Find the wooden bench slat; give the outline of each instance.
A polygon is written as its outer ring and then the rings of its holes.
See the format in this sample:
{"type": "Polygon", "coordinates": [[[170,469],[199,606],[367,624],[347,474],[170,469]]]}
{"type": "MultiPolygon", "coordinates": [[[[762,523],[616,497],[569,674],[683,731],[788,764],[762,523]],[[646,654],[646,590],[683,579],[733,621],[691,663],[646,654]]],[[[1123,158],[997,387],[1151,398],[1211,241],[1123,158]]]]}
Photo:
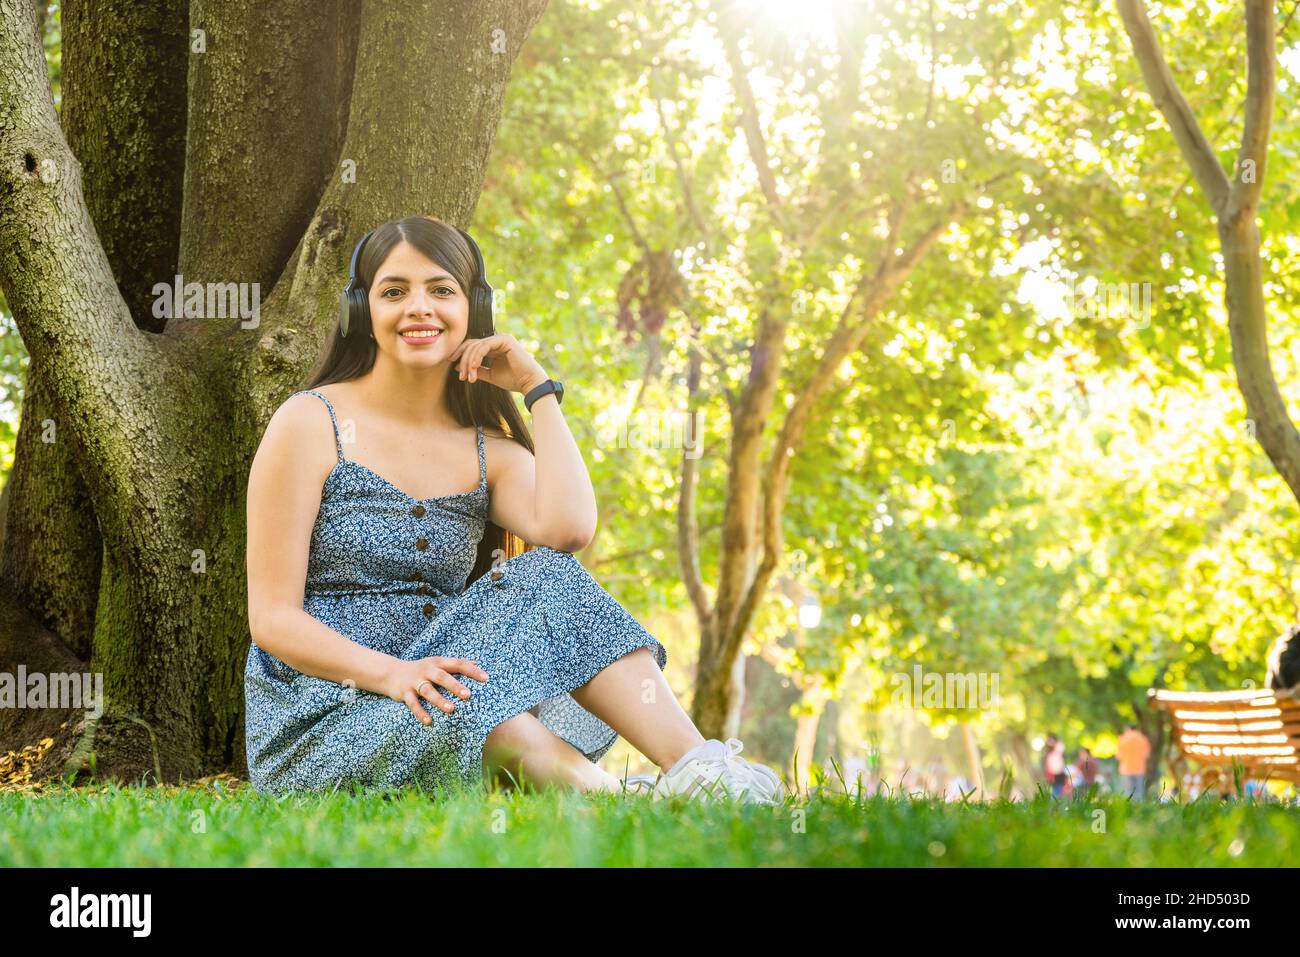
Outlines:
{"type": "Polygon", "coordinates": [[[1271,700],[1293,702],[1298,700],[1292,693],[1284,690],[1273,691],[1268,689],[1244,689],[1210,692],[1174,691],[1166,689],[1150,689],[1147,696],[1163,701],[1184,702],[1190,704],[1211,704],[1225,702],[1247,702],[1255,700],[1271,700]]]}
{"type": "Polygon", "coordinates": [[[1289,700],[1280,700],[1268,698],[1256,698],[1246,701],[1222,701],[1212,702],[1178,701],[1152,697],[1147,700],[1150,707],[1173,712],[1180,711],[1201,714],[1238,713],[1244,715],[1279,714],[1290,716],[1300,716],[1300,703],[1289,700]]]}
{"type": "Polygon", "coordinates": [[[1194,744],[1187,744],[1183,749],[1190,754],[1203,754],[1230,759],[1235,756],[1241,758],[1243,764],[1260,763],[1295,764],[1297,759],[1294,753],[1286,750],[1276,749],[1274,753],[1269,754],[1229,747],[1194,744]]]}
{"type": "Polygon", "coordinates": [[[1217,746],[1244,749],[1243,753],[1250,752],[1267,753],[1294,753],[1294,747],[1285,736],[1278,736],[1274,739],[1244,739],[1228,735],[1183,735],[1180,740],[1190,745],[1217,746]]]}
{"type": "Polygon", "coordinates": [[[1216,720],[1176,719],[1177,726],[1187,732],[1236,733],[1245,736],[1252,736],[1259,733],[1272,734],[1281,733],[1292,737],[1300,732],[1300,723],[1284,724],[1274,721],[1228,722],[1216,720]]]}

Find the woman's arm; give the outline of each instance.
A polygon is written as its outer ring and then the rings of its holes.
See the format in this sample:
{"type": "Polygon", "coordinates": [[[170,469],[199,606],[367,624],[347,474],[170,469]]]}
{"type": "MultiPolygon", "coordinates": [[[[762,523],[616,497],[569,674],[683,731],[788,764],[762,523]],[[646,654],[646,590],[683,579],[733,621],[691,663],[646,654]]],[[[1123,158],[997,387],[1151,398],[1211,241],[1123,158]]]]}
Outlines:
{"type": "MultiPolygon", "coordinates": [[[[489,520],[535,545],[545,545],[561,551],[579,551],[589,544],[596,530],[597,514],[594,490],[585,465],[556,398],[553,394],[539,398],[531,407],[535,456],[512,440],[494,441],[489,460],[489,520]]],[[[499,333],[479,339],[463,341],[450,357],[461,379],[472,382],[482,379],[504,390],[525,394],[548,378],[534,357],[511,334],[499,333]],[[490,357],[491,365],[482,365],[490,357]]]]}
{"type": "MultiPolygon", "coordinates": [[[[595,494],[586,466],[554,394],[548,394],[535,401],[531,411],[535,456],[513,440],[495,441],[489,461],[493,464],[489,516],[494,523],[513,532],[532,544],[549,546],[561,551],[576,552],[586,547],[594,536],[597,520],[595,494]]],[[[547,378],[543,375],[540,379],[526,381],[520,391],[524,393],[547,378]]]]}
{"type": "Polygon", "coordinates": [[[304,593],[311,534],[319,508],[321,489],[335,459],[329,412],[315,395],[292,396],[273,414],[251,466],[247,494],[247,559],[249,627],[253,640],[261,648],[303,673],[342,683],[349,680],[361,689],[386,694],[386,679],[398,659],[363,646],[333,630],[304,610],[304,593]]]}

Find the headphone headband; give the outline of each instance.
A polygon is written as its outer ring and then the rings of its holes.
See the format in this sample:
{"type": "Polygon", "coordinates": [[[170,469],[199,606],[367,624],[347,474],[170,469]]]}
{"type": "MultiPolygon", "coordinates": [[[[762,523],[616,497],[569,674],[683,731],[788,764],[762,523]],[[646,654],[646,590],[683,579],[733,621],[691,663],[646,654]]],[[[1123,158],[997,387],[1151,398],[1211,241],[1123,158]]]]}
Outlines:
{"type": "Polygon", "coordinates": [[[365,244],[376,229],[372,229],[364,235],[355,248],[351,260],[349,271],[349,286],[355,284],[357,277],[357,267],[359,259],[365,244]]]}
{"type": "Polygon", "coordinates": [[[486,279],[484,261],[480,250],[473,238],[464,230],[459,227],[456,227],[461,236],[465,239],[471,250],[477,271],[476,284],[480,285],[490,294],[492,290],[486,279]]]}

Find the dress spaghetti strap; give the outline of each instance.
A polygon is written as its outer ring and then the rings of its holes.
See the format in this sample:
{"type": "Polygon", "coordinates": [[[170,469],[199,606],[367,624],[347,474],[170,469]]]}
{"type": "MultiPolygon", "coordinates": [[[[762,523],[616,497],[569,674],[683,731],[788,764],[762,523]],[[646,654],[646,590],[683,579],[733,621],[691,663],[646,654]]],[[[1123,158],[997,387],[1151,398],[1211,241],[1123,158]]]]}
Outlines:
{"type": "Polygon", "coordinates": [[[305,393],[314,395],[320,398],[326,405],[330,415],[333,426],[336,445],[339,461],[343,461],[344,457],[339,432],[337,420],[334,409],[326,396],[315,390],[308,389],[293,393],[293,395],[305,393]]]}
{"type": "Polygon", "coordinates": [[[486,461],[485,454],[484,433],[483,429],[480,425],[477,429],[477,440],[480,469],[480,487],[484,486],[486,482],[486,461]]]}

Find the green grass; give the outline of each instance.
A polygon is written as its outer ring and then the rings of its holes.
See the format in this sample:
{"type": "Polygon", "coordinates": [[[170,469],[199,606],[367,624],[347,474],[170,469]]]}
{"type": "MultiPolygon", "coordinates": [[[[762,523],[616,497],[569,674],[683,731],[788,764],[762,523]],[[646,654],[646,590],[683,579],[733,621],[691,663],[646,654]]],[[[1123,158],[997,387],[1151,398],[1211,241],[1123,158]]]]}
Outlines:
{"type": "Polygon", "coordinates": [[[841,793],[776,807],[719,805],[568,792],[429,798],[413,791],[272,797],[218,783],[188,788],[107,787],[0,793],[0,866],[817,866],[1292,866],[1300,843],[1300,811],[1291,807],[1243,802],[1133,803],[1120,796],[1066,803],[1041,796],[1026,802],[945,804],[936,800],[880,797],[852,801],[841,793]]]}

